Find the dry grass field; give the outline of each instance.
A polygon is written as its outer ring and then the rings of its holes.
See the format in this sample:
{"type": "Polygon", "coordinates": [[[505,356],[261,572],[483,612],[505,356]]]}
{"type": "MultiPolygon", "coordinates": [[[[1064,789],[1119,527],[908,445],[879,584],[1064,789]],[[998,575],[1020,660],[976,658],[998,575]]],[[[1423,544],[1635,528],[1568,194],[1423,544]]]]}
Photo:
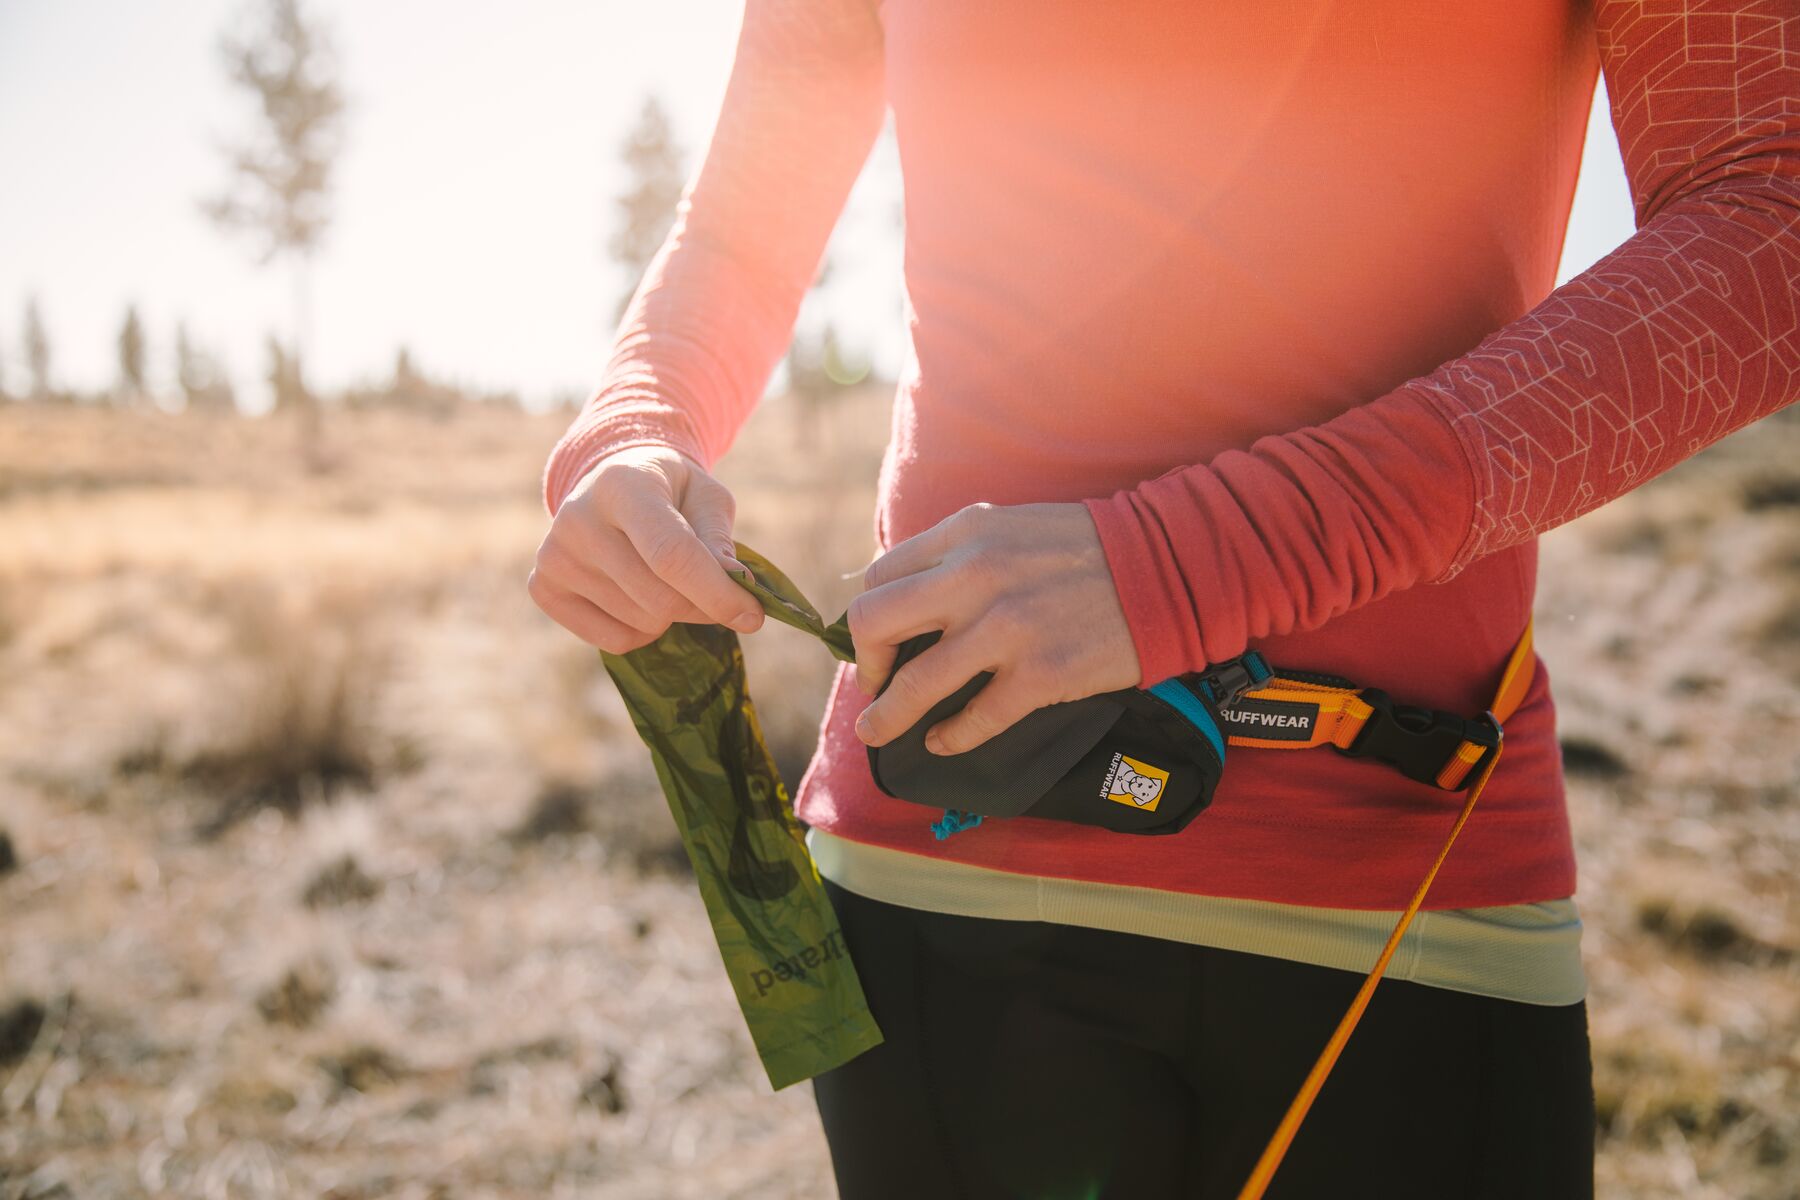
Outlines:
{"type": "MultiPolygon", "coordinates": [[[[567,417],[472,410],[441,418],[375,412],[328,416],[324,470],[307,471],[283,422],[0,409],[0,1197],[830,1197],[826,1150],[805,1085],[771,1096],[751,1048],[647,759],[594,652],[537,611],[523,585],[544,527],[538,470],[567,417]]],[[[1789,412],[1543,541],[1538,640],[1557,689],[1580,850],[1600,1113],[1603,1196],[1792,1199],[1800,1185],[1800,418],[1789,412]]],[[[788,399],[766,401],[720,472],[739,495],[739,536],[786,568],[831,618],[873,550],[870,512],[889,396],[875,387],[846,394],[804,446],[788,399]]],[[[807,638],[772,624],[747,640],[753,693],[790,785],[808,757],[832,664],[807,638]]]]}

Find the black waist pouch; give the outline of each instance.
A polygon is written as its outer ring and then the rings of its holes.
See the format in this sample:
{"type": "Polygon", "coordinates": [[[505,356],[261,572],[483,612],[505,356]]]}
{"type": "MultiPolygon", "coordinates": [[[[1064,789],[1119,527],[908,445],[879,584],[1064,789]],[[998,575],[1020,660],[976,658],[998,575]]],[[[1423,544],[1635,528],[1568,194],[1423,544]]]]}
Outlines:
{"type": "MultiPolygon", "coordinates": [[[[953,755],[935,755],[924,747],[925,732],[959,711],[993,675],[985,671],[935,705],[911,729],[882,745],[867,748],[873,777],[884,794],[958,814],[1057,819],[1134,834],[1176,833],[1208,806],[1222,772],[1226,744],[1218,711],[1229,695],[1216,668],[1205,675],[1179,675],[1147,689],[1126,689],[1041,707],[973,749],[953,755]]],[[[908,640],[897,649],[895,670],[938,640],[942,632],[934,630],[908,640]]],[[[1253,686],[1262,661],[1248,656],[1229,665],[1244,673],[1243,685],[1253,686]]]]}

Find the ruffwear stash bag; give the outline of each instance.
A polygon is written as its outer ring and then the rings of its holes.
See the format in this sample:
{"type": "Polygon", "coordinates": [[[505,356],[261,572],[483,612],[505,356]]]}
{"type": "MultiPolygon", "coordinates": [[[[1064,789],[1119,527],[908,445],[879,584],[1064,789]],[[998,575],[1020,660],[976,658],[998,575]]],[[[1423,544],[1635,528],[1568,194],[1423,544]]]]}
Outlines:
{"type": "MultiPolygon", "coordinates": [[[[961,710],[993,674],[985,671],[939,702],[907,731],[882,745],[867,748],[872,776],[887,795],[947,810],[945,820],[934,827],[941,838],[982,818],[1027,816],[1075,822],[1127,833],[1164,834],[1178,832],[1209,805],[1223,769],[1226,749],[1220,709],[1236,695],[1269,675],[1256,655],[1217,671],[1175,677],[1148,689],[1129,688],[1038,708],[975,748],[953,755],[932,754],[923,744],[927,730],[961,710]]],[[[939,640],[942,631],[931,631],[904,642],[897,651],[895,670],[939,640]]]]}

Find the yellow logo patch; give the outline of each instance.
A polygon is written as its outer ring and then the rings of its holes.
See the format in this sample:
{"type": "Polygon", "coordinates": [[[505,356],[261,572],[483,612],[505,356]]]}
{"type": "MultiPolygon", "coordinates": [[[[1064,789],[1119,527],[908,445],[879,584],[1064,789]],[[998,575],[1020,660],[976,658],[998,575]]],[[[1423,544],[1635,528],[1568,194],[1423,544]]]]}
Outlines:
{"type": "Polygon", "coordinates": [[[1107,799],[1144,811],[1155,811],[1169,779],[1170,772],[1134,758],[1120,754],[1116,756],[1106,783],[1107,799]]]}

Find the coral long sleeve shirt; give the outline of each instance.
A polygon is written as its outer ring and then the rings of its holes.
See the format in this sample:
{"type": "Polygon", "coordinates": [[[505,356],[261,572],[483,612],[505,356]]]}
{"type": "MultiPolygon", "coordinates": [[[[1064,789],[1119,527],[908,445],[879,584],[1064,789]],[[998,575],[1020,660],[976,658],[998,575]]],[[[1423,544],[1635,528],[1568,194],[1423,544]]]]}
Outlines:
{"type": "MultiPolygon", "coordinates": [[[[768,383],[843,203],[891,106],[904,182],[908,349],[879,480],[875,538],[887,548],[973,502],[1081,501],[1094,517],[1148,685],[1255,647],[1281,666],[1339,673],[1413,703],[1478,713],[1532,608],[1538,534],[1608,501],[1800,394],[1800,10],[1793,0],[1526,0],[1492,5],[993,0],[749,0],[715,134],[621,323],[603,383],[553,450],[542,482],[549,512],[605,452],[655,442],[716,463],[768,383]],[[1602,72],[1635,207],[1636,233],[1585,272],[1553,287],[1595,84],[1602,72]]],[[[1022,817],[936,842],[928,811],[878,792],[852,724],[865,699],[846,666],[836,677],[816,754],[795,795],[802,818],[842,838],[1014,872],[1318,906],[1399,908],[1434,854],[1461,799],[1338,754],[1235,748],[1213,806],[1179,835],[1149,839],[1022,817]]],[[[1508,724],[1504,759],[1430,897],[1436,909],[1520,903],[1571,895],[1575,880],[1548,671],[1541,664],[1527,701],[1508,724]]]]}

